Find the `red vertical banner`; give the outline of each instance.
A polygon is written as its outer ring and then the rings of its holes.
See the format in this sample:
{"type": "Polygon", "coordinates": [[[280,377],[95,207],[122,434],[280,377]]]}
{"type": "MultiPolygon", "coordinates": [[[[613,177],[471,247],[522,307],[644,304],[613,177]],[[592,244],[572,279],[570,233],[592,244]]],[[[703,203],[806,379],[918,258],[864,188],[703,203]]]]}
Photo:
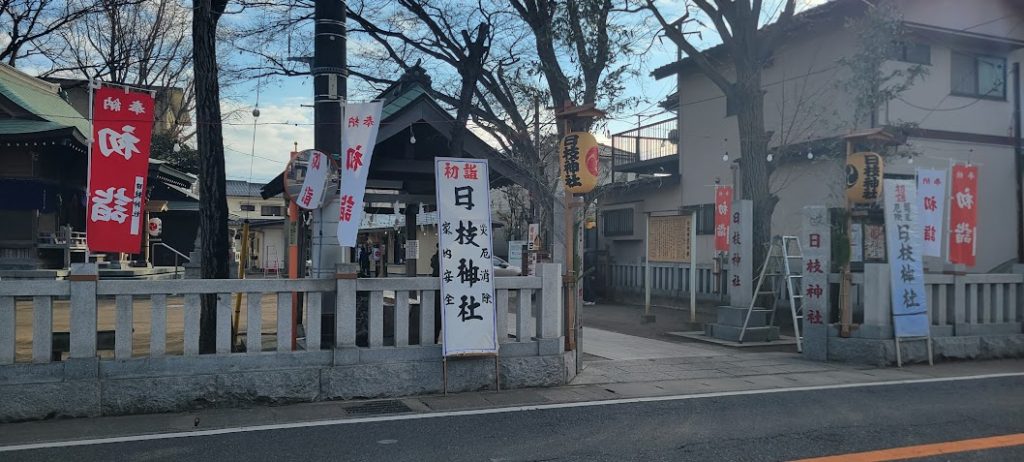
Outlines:
{"type": "Polygon", "coordinates": [[[93,95],[93,138],[89,162],[87,217],[87,243],[90,251],[137,253],[141,251],[141,239],[146,226],[144,211],[154,105],[153,98],[147,93],[132,92],[117,88],[98,88],[93,95]]]}
{"type": "Polygon", "coordinates": [[[950,206],[949,261],[954,264],[961,264],[969,266],[975,266],[977,227],[977,201],[978,169],[977,165],[957,164],[952,168],[952,182],[950,206]]]}
{"type": "Polygon", "coordinates": [[[715,229],[715,251],[726,252],[729,250],[729,231],[733,192],[732,187],[726,186],[716,186],[715,203],[715,217],[714,221],[715,229]]]}

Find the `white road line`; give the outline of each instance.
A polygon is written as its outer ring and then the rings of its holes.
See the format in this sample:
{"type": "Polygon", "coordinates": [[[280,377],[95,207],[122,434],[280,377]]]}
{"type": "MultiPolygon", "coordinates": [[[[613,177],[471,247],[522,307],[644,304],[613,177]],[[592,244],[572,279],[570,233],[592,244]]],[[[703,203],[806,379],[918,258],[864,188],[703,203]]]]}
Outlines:
{"type": "Polygon", "coordinates": [[[1012,377],[1024,377],[1024,372],[976,375],[971,376],[910,379],[890,381],[809,386],[784,388],[718,392],[651,397],[628,398],[607,400],[535,405],[456,411],[326,420],[190,431],[101,438],[0,446],[0,453],[44,449],[122,443],[222,435],[228,434],[353,424],[468,416],[586,407],[669,401],[779,393],[857,388],[979,380],[1012,377]]]}

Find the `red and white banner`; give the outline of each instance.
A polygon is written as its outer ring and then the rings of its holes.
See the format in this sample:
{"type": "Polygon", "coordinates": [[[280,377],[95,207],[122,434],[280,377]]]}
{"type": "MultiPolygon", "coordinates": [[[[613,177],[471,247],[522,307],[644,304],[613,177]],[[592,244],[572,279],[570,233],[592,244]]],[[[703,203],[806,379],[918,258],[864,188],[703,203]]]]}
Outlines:
{"type": "Polygon", "coordinates": [[[87,217],[87,244],[91,252],[114,252],[137,253],[141,251],[141,239],[147,225],[143,220],[153,117],[153,99],[149,93],[129,92],[122,88],[98,88],[93,95],[93,138],[89,162],[87,217]]]}
{"type": "Polygon", "coordinates": [[[949,261],[954,264],[961,264],[969,266],[975,266],[977,227],[977,203],[978,169],[977,165],[955,164],[952,170],[952,185],[950,207],[949,261]]]}
{"type": "Polygon", "coordinates": [[[337,236],[340,246],[355,247],[363,209],[363,203],[370,164],[378,132],[382,107],[382,102],[370,102],[372,103],[346,104],[344,108],[345,113],[342,137],[340,203],[337,236]]]}
{"type": "Polygon", "coordinates": [[[722,252],[729,252],[729,228],[731,213],[733,190],[731,186],[716,186],[715,203],[715,216],[714,220],[715,230],[715,250],[722,252]]]}
{"type": "Polygon", "coordinates": [[[320,151],[312,150],[310,153],[301,190],[296,200],[296,204],[303,209],[315,209],[320,207],[324,191],[326,187],[331,167],[331,162],[329,157],[320,151]]]}
{"type": "Polygon", "coordinates": [[[917,208],[923,235],[923,246],[921,250],[922,255],[926,256],[941,257],[945,233],[944,220],[946,189],[946,170],[917,169],[917,208]]]}

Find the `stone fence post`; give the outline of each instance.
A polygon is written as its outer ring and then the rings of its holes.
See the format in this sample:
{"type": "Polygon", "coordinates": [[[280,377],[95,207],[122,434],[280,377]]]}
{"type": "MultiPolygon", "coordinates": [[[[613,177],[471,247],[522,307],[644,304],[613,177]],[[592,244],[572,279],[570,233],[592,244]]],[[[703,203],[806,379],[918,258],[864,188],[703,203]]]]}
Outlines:
{"type": "Polygon", "coordinates": [[[97,282],[99,278],[97,265],[93,263],[77,263],[72,265],[68,278],[70,282],[70,347],[69,358],[95,358],[97,351],[97,282]]]}

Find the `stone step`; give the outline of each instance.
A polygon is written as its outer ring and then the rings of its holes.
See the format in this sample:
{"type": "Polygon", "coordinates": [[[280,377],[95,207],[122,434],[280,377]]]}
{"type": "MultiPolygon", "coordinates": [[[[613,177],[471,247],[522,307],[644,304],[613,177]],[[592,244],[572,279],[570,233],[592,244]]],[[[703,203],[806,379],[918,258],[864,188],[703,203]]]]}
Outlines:
{"type": "MultiPolygon", "coordinates": [[[[718,306],[716,310],[716,324],[738,327],[742,327],[747,313],[747,307],[718,306]]],[[[747,327],[759,327],[767,325],[769,312],[757,306],[751,316],[747,327]]]]}
{"type": "MultiPolygon", "coordinates": [[[[739,342],[741,327],[718,324],[705,324],[705,335],[724,340],[739,342]]],[[[765,327],[748,327],[744,336],[744,342],[762,342],[775,340],[779,339],[779,329],[775,326],[767,326],[765,327]]]]}

